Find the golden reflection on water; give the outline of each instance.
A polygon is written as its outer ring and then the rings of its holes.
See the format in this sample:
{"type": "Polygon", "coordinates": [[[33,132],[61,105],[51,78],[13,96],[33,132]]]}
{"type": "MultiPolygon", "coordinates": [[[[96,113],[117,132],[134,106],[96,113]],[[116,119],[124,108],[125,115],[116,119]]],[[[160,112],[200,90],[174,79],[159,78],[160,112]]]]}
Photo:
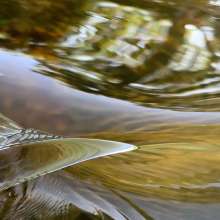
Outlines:
{"type": "Polygon", "coordinates": [[[0,112],[27,128],[32,127],[55,134],[72,137],[79,136],[120,141],[140,146],[137,151],[87,162],[15,187],[0,195],[0,216],[4,219],[10,219],[11,213],[15,213],[21,218],[44,218],[83,219],[162,219],[219,219],[219,152],[220,112],[219,97],[220,43],[219,20],[220,16],[219,1],[198,0],[188,1],[179,1],[175,0],[161,1],[148,0],[142,1],[127,0],[97,1],[59,0],[55,2],[50,0],[31,1],[3,0],[0,5],[0,112]]]}

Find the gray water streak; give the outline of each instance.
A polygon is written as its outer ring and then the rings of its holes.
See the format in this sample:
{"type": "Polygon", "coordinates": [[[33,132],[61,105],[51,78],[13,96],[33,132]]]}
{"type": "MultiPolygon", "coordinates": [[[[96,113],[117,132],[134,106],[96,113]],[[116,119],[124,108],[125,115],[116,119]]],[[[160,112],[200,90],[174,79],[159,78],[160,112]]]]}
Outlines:
{"type": "Polygon", "coordinates": [[[7,107],[7,105],[0,106],[0,110],[17,121],[25,127],[33,127],[41,129],[46,128],[48,132],[62,135],[75,136],[78,134],[84,134],[107,131],[108,129],[117,131],[148,130],[153,130],[157,128],[163,129],[163,127],[176,128],[193,124],[194,125],[202,126],[211,124],[216,125],[220,124],[220,112],[185,112],[154,108],[150,108],[139,106],[130,102],[98,95],[91,94],[70,88],[60,83],[55,79],[35,73],[33,70],[37,64],[33,59],[20,53],[16,56],[10,52],[1,51],[0,56],[4,59],[0,59],[0,70],[3,74],[0,83],[0,98],[4,104],[6,101],[6,96],[10,103],[16,103],[18,99],[22,105],[12,106],[7,107]],[[62,111],[65,112],[65,116],[69,120],[61,120],[64,127],[60,131],[59,124],[62,111]],[[6,69],[2,63],[13,62],[11,69],[6,69]],[[28,86],[26,82],[26,78],[31,79],[28,86]],[[96,126],[88,126],[88,120],[90,124],[96,124],[96,126]],[[102,118],[102,123],[97,123],[97,120],[101,121],[102,118]],[[45,123],[45,119],[51,123],[45,123]]]}

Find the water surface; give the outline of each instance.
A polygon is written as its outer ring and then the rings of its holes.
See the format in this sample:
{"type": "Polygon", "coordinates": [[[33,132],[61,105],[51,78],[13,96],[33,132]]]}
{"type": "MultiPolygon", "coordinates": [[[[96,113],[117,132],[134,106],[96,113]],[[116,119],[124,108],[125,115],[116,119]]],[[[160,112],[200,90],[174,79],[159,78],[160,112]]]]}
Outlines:
{"type": "Polygon", "coordinates": [[[128,0],[99,1],[57,0],[30,0],[1,0],[0,8],[0,112],[25,128],[32,128],[67,137],[80,137],[104,139],[138,145],[139,149],[135,151],[86,162],[79,165],[70,167],[11,188],[0,194],[0,215],[2,219],[9,219],[15,215],[21,219],[147,219],[164,220],[219,219],[220,195],[220,137],[220,31],[220,4],[219,0],[164,1],[144,0],[140,1],[128,0]]]}

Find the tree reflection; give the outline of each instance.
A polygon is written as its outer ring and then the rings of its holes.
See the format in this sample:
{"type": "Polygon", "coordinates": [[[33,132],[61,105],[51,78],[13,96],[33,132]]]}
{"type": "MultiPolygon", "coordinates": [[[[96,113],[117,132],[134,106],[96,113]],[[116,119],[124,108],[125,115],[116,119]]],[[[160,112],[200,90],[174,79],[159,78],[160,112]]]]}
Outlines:
{"type": "Polygon", "coordinates": [[[219,70],[219,39],[218,6],[206,0],[178,2],[173,0],[165,1],[145,1],[137,2],[132,0],[126,1],[115,0],[110,2],[94,1],[85,1],[67,0],[54,2],[50,0],[32,1],[19,1],[12,0],[1,3],[1,11],[0,35],[2,46],[9,48],[18,48],[25,52],[33,55],[36,59],[40,59],[41,64],[36,71],[58,79],[75,88],[85,91],[123,99],[145,105],[175,108],[210,108],[205,104],[205,99],[200,100],[201,95],[205,93],[209,99],[212,95],[207,91],[215,91],[215,97],[218,97],[219,90],[217,89],[219,82],[218,74],[219,70]],[[195,100],[201,101],[198,105],[195,100]]]}
{"type": "Polygon", "coordinates": [[[72,0],[64,0],[60,1],[44,0],[35,1],[21,0],[22,1],[14,0],[9,0],[5,1],[1,1],[0,6],[0,22],[1,44],[3,46],[11,48],[19,48],[25,50],[31,49],[31,45],[36,44],[47,44],[58,42],[60,38],[65,36],[65,35],[71,28],[75,24],[77,24],[78,20],[83,19],[82,11],[84,11],[89,3],[89,1],[84,2],[80,1],[72,0]]]}

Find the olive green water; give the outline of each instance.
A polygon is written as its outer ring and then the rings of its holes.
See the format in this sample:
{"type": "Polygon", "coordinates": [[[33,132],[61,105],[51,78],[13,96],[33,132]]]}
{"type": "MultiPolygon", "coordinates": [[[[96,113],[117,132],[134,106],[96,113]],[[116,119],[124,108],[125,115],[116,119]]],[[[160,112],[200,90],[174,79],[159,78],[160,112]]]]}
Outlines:
{"type": "MultiPolygon", "coordinates": [[[[140,220],[144,219],[155,220],[195,220],[220,219],[220,64],[220,0],[159,0],[119,0],[109,1],[87,0],[82,1],[74,0],[0,0],[0,112],[23,127],[39,129],[57,135],[68,137],[80,137],[104,139],[137,145],[139,149],[131,152],[88,161],[38,178],[13,187],[0,193],[0,219],[93,219],[140,220]]],[[[20,160],[29,156],[20,154],[20,160]]]]}

